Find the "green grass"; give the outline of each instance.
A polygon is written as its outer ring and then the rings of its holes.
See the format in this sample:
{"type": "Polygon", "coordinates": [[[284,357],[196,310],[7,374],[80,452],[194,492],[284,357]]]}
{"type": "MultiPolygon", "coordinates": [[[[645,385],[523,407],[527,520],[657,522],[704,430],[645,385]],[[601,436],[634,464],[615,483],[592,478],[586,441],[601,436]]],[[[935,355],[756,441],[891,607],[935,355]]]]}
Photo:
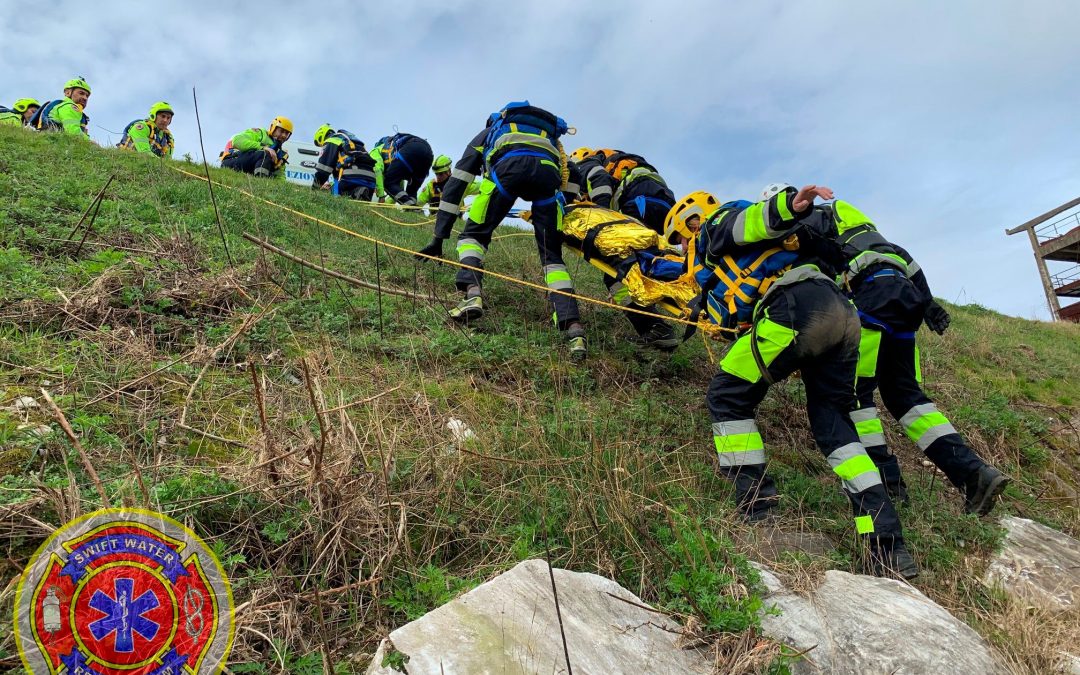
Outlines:
{"type": "MultiPolygon", "coordinates": [[[[670,357],[629,346],[630,324],[611,310],[584,305],[591,354],[585,366],[570,364],[541,294],[494,278],[485,286],[490,315],[466,331],[447,322],[444,309],[455,300],[452,267],[426,264],[373,245],[221,188],[215,190],[232,265],[228,262],[206,186],[154,160],[53,136],[0,128],[0,405],[47,387],[81,436],[114,503],[148,504],[188,523],[216,548],[233,580],[238,602],[272,607],[243,621],[291,627],[268,640],[243,631],[233,660],[300,672],[322,672],[321,652],[328,648],[341,672],[362,672],[381,635],[523,559],[550,554],[554,565],[611,576],[648,601],[696,618],[706,632],[755,630],[759,588],[725,483],[714,474],[704,392],[715,369],[698,339],[670,357]],[[359,279],[438,295],[433,303],[357,290],[265,253],[241,237],[245,231],[359,279]],[[84,248],[65,242],[86,206],[111,174],[115,175],[84,248]],[[478,438],[455,448],[445,424],[452,416],[469,423],[478,438]],[[269,422],[264,435],[250,366],[255,365],[269,422]],[[310,395],[323,410],[373,400],[317,416],[310,395]],[[315,589],[327,595],[321,610],[310,600],[315,589]]],[[[1012,319],[978,307],[950,307],[955,322],[945,337],[919,334],[928,390],[980,453],[1018,478],[1001,508],[1080,535],[1076,496],[1080,415],[1080,328],[1012,319]]],[[[911,487],[912,503],[900,512],[914,552],[927,572],[917,585],[989,634],[984,598],[965,589],[999,536],[994,525],[961,514],[960,500],[891,423],[886,425],[911,487]]],[[[0,499],[15,532],[0,568],[6,585],[45,536],[20,514],[58,526],[62,515],[94,509],[99,499],[68,443],[57,433],[43,440],[18,430],[21,423],[53,423],[44,412],[0,413],[0,499]]],[[[801,382],[790,380],[768,396],[760,419],[783,499],[786,528],[822,533],[836,547],[824,562],[790,554],[787,565],[857,567],[847,502],[808,433],[801,382]]],[[[212,169],[213,179],[413,251],[431,236],[421,217],[391,210],[378,213],[414,226],[389,223],[368,207],[304,189],[212,169]]],[[[497,239],[488,257],[488,268],[536,282],[542,276],[530,236],[497,239]]],[[[603,298],[600,273],[567,255],[579,293],[603,298]]],[[[12,652],[11,635],[1,634],[0,651],[12,652]]]]}

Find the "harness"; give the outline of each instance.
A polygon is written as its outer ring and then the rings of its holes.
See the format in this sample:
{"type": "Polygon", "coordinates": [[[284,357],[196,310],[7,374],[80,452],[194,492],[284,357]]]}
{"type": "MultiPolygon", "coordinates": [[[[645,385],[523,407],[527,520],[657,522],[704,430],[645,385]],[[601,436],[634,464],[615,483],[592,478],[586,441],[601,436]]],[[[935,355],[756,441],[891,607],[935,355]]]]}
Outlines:
{"type": "Polygon", "coordinates": [[[362,141],[352,133],[345,130],[337,130],[329,137],[340,141],[340,150],[337,156],[335,170],[335,190],[338,183],[344,180],[366,187],[372,188],[376,187],[374,167],[375,162],[366,152],[362,141]]]}
{"type": "Polygon", "coordinates": [[[151,131],[149,139],[151,150],[157,157],[164,157],[170,153],[174,146],[174,140],[172,134],[167,130],[159,130],[151,119],[145,120],[134,120],[127,125],[124,129],[121,141],[115,146],[119,148],[134,149],[135,145],[129,134],[130,129],[136,124],[142,122],[147,124],[151,131]]]}
{"type": "Polygon", "coordinates": [[[388,166],[394,161],[400,161],[410,173],[415,173],[412,167],[398,149],[402,145],[408,141],[417,137],[410,134],[399,133],[394,135],[381,138],[377,145],[383,160],[384,166],[388,166]]]}
{"type": "MultiPolygon", "coordinates": [[[[561,151],[555,144],[558,138],[568,130],[567,122],[547,111],[530,105],[528,101],[509,103],[500,111],[489,116],[488,129],[482,150],[488,174],[499,193],[508,199],[517,199],[502,184],[497,175],[497,167],[500,162],[511,157],[533,157],[550,163],[561,174],[561,151]]],[[[561,192],[557,191],[552,197],[534,201],[533,207],[543,206],[553,203],[566,204],[561,192]]]]}

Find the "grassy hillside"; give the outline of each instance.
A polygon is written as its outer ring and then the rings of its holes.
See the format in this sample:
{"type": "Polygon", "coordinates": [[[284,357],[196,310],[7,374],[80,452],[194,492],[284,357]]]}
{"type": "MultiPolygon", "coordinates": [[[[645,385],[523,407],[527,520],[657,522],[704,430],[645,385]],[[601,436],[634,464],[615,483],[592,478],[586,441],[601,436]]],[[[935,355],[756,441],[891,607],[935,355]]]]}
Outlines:
{"type": "MultiPolygon", "coordinates": [[[[218,231],[206,183],[186,177],[161,162],[58,137],[0,128],[0,443],[1,613],[10,616],[16,575],[51,528],[102,503],[80,460],[45,409],[9,410],[12,400],[47,389],[80,435],[112,503],[151,507],[180,519],[213,544],[230,574],[239,611],[233,672],[323,672],[324,660],[340,672],[361,672],[382,635],[523,559],[548,555],[554,565],[611,576],[648,601],[680,614],[715,652],[720,672],[782,671],[784,657],[754,633],[758,583],[746,557],[765,558],[791,574],[810,577],[828,568],[859,569],[845,497],[809,435],[797,379],[774,388],[763,409],[762,427],[783,498],[782,535],[767,543],[734,521],[729,489],[714,473],[704,391],[715,369],[700,338],[667,355],[633,348],[629,323],[610,309],[585,306],[591,354],[585,365],[570,364],[540,292],[492,279],[486,287],[491,313],[470,330],[449,323],[453,268],[422,263],[230,191],[215,189],[231,265],[218,231]],[[357,289],[265,252],[240,237],[245,231],[357,279],[438,298],[432,301],[357,289]],[[73,226],[110,176],[115,175],[86,240],[73,226]],[[452,417],[469,424],[476,438],[458,443],[446,426],[452,417]],[[44,424],[57,433],[34,434],[44,424]]],[[[944,337],[919,334],[929,391],[981,454],[1016,478],[1000,508],[1080,536],[1080,327],[1024,321],[969,305],[951,308],[955,324],[944,337]]],[[[993,523],[962,514],[960,498],[891,424],[889,431],[912,487],[912,503],[901,511],[911,548],[925,571],[915,584],[985,634],[1018,671],[1042,672],[1052,657],[1051,643],[1079,639],[1074,625],[1034,618],[978,585],[977,579],[999,534],[993,523]]],[[[212,169],[213,179],[411,250],[428,241],[431,227],[417,214],[372,208],[296,187],[212,169]]],[[[507,228],[488,255],[488,268],[535,282],[541,278],[532,237],[507,228]]],[[[570,267],[580,293],[603,298],[600,274],[578,259],[570,267]]],[[[0,625],[0,666],[18,663],[7,621],[0,625]]]]}

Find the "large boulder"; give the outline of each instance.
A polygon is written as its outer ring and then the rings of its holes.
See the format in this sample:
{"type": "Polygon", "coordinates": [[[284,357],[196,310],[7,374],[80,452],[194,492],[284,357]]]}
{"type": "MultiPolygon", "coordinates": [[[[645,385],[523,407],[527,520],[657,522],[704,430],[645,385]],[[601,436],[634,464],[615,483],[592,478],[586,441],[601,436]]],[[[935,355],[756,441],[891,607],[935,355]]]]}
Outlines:
{"type": "Polygon", "coordinates": [[[1007,516],[1000,521],[1007,532],[1001,550],[992,560],[983,579],[987,585],[999,587],[1016,600],[1036,605],[1039,609],[1056,612],[1080,610],[1080,541],[1031,520],[1007,516]]]}
{"type": "Polygon", "coordinates": [[[759,566],[768,593],[761,618],[763,633],[805,655],[792,666],[793,674],[826,673],[841,675],[861,675],[867,673],[914,674],[933,673],[977,673],[984,675],[1007,672],[993,657],[987,645],[975,631],[911,586],[896,580],[857,575],[833,570],[826,572],[823,582],[807,596],[790,591],[771,571],[759,566]]]}
{"type": "MultiPolygon", "coordinates": [[[[390,648],[409,658],[405,666],[409,675],[510,675],[566,673],[565,657],[547,564],[541,560],[530,560],[398,629],[381,644],[368,671],[368,675],[399,675],[392,667],[380,665],[390,648]]],[[[641,600],[615,582],[597,575],[554,569],[554,573],[571,666],[575,673],[608,675],[658,673],[711,674],[710,661],[701,653],[677,647],[681,627],[664,615],[647,608],[641,600]]]]}

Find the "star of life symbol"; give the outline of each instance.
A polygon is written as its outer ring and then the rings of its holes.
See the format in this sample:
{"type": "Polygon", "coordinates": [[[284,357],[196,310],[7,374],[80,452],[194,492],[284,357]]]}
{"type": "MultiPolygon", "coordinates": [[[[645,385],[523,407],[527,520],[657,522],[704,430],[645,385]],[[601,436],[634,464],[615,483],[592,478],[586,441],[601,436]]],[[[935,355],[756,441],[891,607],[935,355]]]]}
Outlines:
{"type": "Polygon", "coordinates": [[[25,569],[16,592],[15,615],[16,645],[28,672],[55,675],[176,675],[219,671],[226,661],[233,639],[233,603],[227,579],[212,551],[187,528],[162,514],[134,509],[108,509],[84,516],[62,526],[39,548],[25,569]]]}
{"type": "Polygon", "coordinates": [[[107,615],[89,624],[90,631],[96,640],[101,641],[110,635],[115,635],[114,648],[116,652],[131,653],[134,649],[133,633],[137,633],[147,640],[152,642],[161,627],[158,623],[143,617],[144,613],[161,605],[154,591],[148,590],[137,598],[132,599],[135,582],[134,578],[124,578],[114,579],[115,596],[111,597],[101,590],[97,590],[89,602],[89,606],[107,615]]]}

